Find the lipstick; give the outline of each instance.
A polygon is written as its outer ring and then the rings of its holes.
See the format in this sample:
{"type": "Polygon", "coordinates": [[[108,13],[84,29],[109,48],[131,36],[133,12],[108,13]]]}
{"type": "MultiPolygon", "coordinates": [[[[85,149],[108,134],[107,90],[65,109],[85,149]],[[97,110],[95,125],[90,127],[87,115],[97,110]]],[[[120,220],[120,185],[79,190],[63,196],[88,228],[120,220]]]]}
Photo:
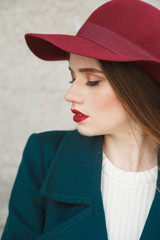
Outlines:
{"type": "Polygon", "coordinates": [[[76,113],[75,114],[73,118],[73,119],[75,122],[79,122],[83,121],[89,117],[90,116],[85,115],[79,111],[75,109],[71,109],[72,113],[76,113]]]}

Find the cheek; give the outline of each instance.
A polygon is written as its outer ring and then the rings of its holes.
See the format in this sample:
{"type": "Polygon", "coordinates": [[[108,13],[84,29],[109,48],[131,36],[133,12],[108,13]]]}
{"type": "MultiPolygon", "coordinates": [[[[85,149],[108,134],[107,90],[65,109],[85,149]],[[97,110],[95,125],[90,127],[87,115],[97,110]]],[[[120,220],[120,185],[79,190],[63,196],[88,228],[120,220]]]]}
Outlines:
{"type": "Polygon", "coordinates": [[[117,97],[116,96],[113,91],[110,91],[106,93],[99,94],[95,97],[96,101],[94,101],[94,106],[98,111],[102,111],[105,110],[107,112],[112,109],[113,111],[113,109],[118,107],[122,105],[121,104],[117,97]]]}

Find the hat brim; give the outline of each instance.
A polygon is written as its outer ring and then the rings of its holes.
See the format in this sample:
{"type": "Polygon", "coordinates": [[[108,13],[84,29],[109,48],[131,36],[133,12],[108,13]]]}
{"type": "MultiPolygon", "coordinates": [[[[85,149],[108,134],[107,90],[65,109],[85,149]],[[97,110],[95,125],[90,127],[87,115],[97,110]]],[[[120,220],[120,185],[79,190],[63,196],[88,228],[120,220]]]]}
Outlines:
{"type": "Polygon", "coordinates": [[[159,74],[160,70],[160,61],[153,57],[147,57],[143,56],[139,57],[132,57],[116,53],[92,41],[82,37],[78,36],[67,35],[59,34],[37,34],[29,33],[25,35],[25,39],[27,44],[30,49],[38,58],[49,61],[68,60],[68,53],[72,53],[101,60],[111,61],[124,62],[132,62],[136,66],[145,72],[153,78],[160,82],[159,74]]]}
{"type": "Polygon", "coordinates": [[[68,54],[66,53],[72,53],[80,55],[98,59],[112,61],[130,61],[145,60],[145,59],[119,55],[108,49],[92,41],[82,37],[69,35],[55,34],[35,34],[29,33],[25,35],[25,39],[30,50],[38,57],[44,60],[52,61],[59,60],[67,60],[68,58],[68,54]]]}

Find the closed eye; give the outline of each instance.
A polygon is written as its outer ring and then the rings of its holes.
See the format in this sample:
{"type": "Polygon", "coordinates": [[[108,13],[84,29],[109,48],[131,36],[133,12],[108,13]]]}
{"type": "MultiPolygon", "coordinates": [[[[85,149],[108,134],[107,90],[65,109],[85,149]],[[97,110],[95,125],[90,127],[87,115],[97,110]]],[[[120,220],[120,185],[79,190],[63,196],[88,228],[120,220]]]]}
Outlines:
{"type": "Polygon", "coordinates": [[[100,81],[98,80],[96,81],[89,81],[85,84],[88,86],[93,86],[98,85],[100,81]]]}
{"type": "MultiPolygon", "coordinates": [[[[99,84],[100,80],[96,80],[98,81],[89,81],[85,84],[88,86],[95,86],[99,84]]],[[[74,78],[70,81],[68,82],[72,84],[75,80],[75,78],[74,78]]]]}
{"type": "Polygon", "coordinates": [[[75,80],[75,78],[70,81],[68,82],[72,84],[75,80]]]}

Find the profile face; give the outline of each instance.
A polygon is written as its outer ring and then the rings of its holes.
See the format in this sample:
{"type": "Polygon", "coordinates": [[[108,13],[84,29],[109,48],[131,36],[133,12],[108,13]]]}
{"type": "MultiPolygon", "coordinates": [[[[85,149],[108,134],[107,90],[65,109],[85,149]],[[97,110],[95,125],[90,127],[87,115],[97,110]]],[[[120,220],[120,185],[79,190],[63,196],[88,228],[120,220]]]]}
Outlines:
{"type": "Polygon", "coordinates": [[[110,134],[119,134],[123,133],[128,130],[129,124],[128,119],[126,113],[121,103],[114,92],[107,78],[104,73],[98,60],[91,58],[78,55],[70,53],[69,68],[71,72],[72,79],[72,83],[65,96],[65,100],[71,103],[71,109],[74,113],[75,109],[84,115],[75,114],[74,119],[77,123],[77,129],[82,135],[91,136],[110,134]]]}

